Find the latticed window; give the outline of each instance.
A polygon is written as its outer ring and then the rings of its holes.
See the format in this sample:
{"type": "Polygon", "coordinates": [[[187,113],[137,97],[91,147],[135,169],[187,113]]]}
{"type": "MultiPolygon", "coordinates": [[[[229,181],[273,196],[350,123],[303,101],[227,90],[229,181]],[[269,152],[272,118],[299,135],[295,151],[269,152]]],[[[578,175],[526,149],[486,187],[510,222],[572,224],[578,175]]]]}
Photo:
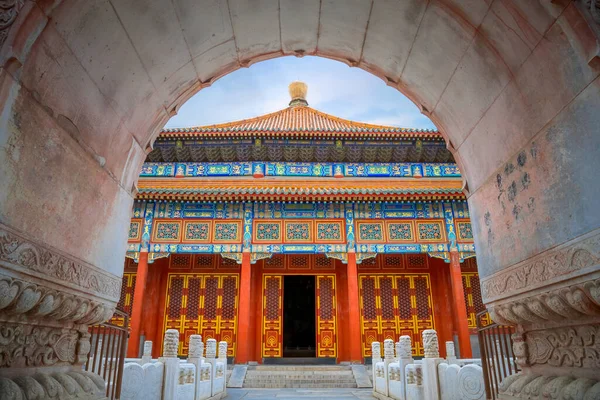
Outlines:
{"type": "Polygon", "coordinates": [[[386,255],[384,258],[384,267],[387,268],[401,268],[402,266],[402,256],[400,255],[386,255]]]}
{"type": "Polygon", "coordinates": [[[315,257],[315,268],[320,269],[333,269],[334,267],[334,260],[330,258],[323,254],[317,254],[315,257]]]}
{"type": "Polygon", "coordinates": [[[289,267],[291,268],[302,269],[306,269],[310,268],[309,257],[308,255],[289,255],[289,267]]]}
{"type": "Polygon", "coordinates": [[[213,268],[213,263],[214,257],[211,255],[196,255],[195,258],[194,264],[195,268],[198,268],[203,269],[201,268],[208,269],[213,268]]]}
{"type": "Polygon", "coordinates": [[[171,257],[171,262],[170,267],[172,268],[181,269],[190,268],[190,263],[191,259],[190,255],[184,254],[172,254],[171,257]]]}
{"type": "Polygon", "coordinates": [[[282,254],[274,254],[273,256],[267,259],[265,259],[265,264],[264,264],[266,268],[284,268],[284,260],[285,256],[282,254]]]}
{"type": "Polygon", "coordinates": [[[408,254],[407,257],[407,262],[408,268],[426,268],[428,267],[427,262],[427,256],[422,254],[408,254]]]}
{"type": "Polygon", "coordinates": [[[237,266],[237,262],[233,259],[229,258],[226,258],[222,257],[221,261],[221,265],[224,267],[235,267],[237,266]]]}

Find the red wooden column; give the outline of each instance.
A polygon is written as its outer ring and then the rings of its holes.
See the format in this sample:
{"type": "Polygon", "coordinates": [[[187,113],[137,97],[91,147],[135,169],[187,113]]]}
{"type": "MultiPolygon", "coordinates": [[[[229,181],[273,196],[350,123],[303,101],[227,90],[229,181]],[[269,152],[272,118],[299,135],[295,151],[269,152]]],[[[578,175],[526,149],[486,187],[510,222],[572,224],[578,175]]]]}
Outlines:
{"type": "Polygon", "coordinates": [[[362,353],[362,345],[360,327],[359,293],[358,284],[358,279],[356,259],[356,254],[353,252],[347,254],[348,258],[347,269],[347,282],[348,288],[347,292],[348,298],[348,323],[349,327],[348,332],[348,340],[350,360],[359,362],[363,362],[362,353]]]}
{"type": "Polygon", "coordinates": [[[251,312],[250,307],[251,285],[251,267],[250,252],[244,252],[242,255],[242,262],[240,278],[239,303],[238,312],[238,328],[236,344],[236,364],[248,363],[249,359],[250,349],[252,345],[250,338],[250,316],[251,312]]]}
{"type": "Polygon", "coordinates": [[[453,297],[453,312],[455,313],[457,324],[456,328],[458,333],[458,340],[459,344],[460,358],[472,358],[472,354],[465,301],[464,294],[459,255],[458,251],[452,250],[450,253],[450,274],[453,297]]]}
{"type": "Polygon", "coordinates": [[[142,251],[139,255],[138,267],[137,268],[133,302],[132,307],[130,329],[130,336],[127,349],[127,357],[136,358],[140,356],[140,341],[142,322],[142,315],[148,270],[148,251],[142,251]]]}

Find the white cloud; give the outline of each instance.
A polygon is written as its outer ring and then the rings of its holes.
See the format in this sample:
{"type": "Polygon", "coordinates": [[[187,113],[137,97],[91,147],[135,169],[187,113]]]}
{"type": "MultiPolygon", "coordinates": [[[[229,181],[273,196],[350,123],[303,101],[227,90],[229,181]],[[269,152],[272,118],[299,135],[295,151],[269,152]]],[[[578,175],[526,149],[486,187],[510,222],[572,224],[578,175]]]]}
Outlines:
{"type": "Polygon", "coordinates": [[[427,117],[423,116],[412,102],[398,91],[389,87],[377,77],[357,68],[351,68],[339,62],[322,58],[306,57],[300,59],[292,57],[285,57],[259,63],[249,68],[238,70],[220,79],[210,87],[202,90],[184,104],[177,115],[169,120],[165,127],[184,127],[215,124],[254,117],[285,108],[289,101],[288,84],[297,79],[308,84],[308,101],[310,106],[324,112],[343,118],[369,123],[416,128],[435,128],[433,124],[427,117]]]}

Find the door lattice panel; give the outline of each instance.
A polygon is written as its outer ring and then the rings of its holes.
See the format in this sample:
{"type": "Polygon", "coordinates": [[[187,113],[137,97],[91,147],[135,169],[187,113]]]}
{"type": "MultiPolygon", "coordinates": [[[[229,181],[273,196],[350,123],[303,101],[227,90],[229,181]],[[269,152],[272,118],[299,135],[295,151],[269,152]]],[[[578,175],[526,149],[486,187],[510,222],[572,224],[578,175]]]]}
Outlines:
{"type": "MultiPolygon", "coordinates": [[[[486,308],[482,301],[479,278],[478,273],[462,273],[462,277],[468,324],[469,328],[475,329],[477,328],[476,321],[476,316],[478,313],[486,310],[486,308]]],[[[490,316],[487,313],[481,320],[482,326],[486,326],[492,323],[490,316]]]]}
{"type": "Polygon", "coordinates": [[[201,334],[204,341],[212,338],[218,341],[228,341],[228,356],[235,356],[235,347],[239,285],[239,276],[235,274],[180,274],[176,273],[168,275],[167,295],[164,326],[164,330],[171,329],[177,329],[180,333],[180,340],[178,354],[187,356],[188,350],[189,336],[193,334],[201,334]]]}
{"type": "Polygon", "coordinates": [[[330,275],[320,276],[316,276],[317,286],[316,298],[317,310],[317,357],[327,357],[334,358],[337,356],[336,347],[336,324],[337,320],[336,315],[335,275],[330,275]]]}
{"type": "Polygon", "coordinates": [[[434,329],[433,308],[429,274],[361,275],[359,277],[359,283],[361,310],[361,327],[363,342],[363,356],[371,357],[371,342],[376,341],[382,342],[386,339],[398,340],[400,335],[410,335],[413,342],[413,355],[422,356],[421,332],[426,329],[434,329]]]}
{"type": "MultiPolygon", "coordinates": [[[[136,272],[132,273],[124,273],[122,279],[122,283],[121,290],[120,299],[117,305],[117,309],[123,311],[131,317],[136,280],[136,272]]],[[[124,317],[113,316],[108,322],[114,325],[123,326],[124,322],[124,317]]],[[[131,325],[131,319],[130,317],[128,324],[131,325]]]]}
{"type": "Polygon", "coordinates": [[[279,275],[264,275],[263,280],[263,332],[262,355],[264,358],[277,357],[282,357],[282,351],[283,345],[282,340],[283,318],[283,276],[279,275]]]}

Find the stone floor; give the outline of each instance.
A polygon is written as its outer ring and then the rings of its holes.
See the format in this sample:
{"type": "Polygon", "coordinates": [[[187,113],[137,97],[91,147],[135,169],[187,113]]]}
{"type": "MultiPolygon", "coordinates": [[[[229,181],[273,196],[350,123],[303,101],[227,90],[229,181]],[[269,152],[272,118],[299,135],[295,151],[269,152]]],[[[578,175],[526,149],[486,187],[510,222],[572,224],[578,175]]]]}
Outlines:
{"type": "Polygon", "coordinates": [[[226,400],[250,399],[259,400],[273,400],[284,399],[288,400],[303,399],[311,399],[315,400],[320,399],[351,400],[371,400],[376,398],[371,395],[373,389],[234,389],[228,388],[226,400]]]}

